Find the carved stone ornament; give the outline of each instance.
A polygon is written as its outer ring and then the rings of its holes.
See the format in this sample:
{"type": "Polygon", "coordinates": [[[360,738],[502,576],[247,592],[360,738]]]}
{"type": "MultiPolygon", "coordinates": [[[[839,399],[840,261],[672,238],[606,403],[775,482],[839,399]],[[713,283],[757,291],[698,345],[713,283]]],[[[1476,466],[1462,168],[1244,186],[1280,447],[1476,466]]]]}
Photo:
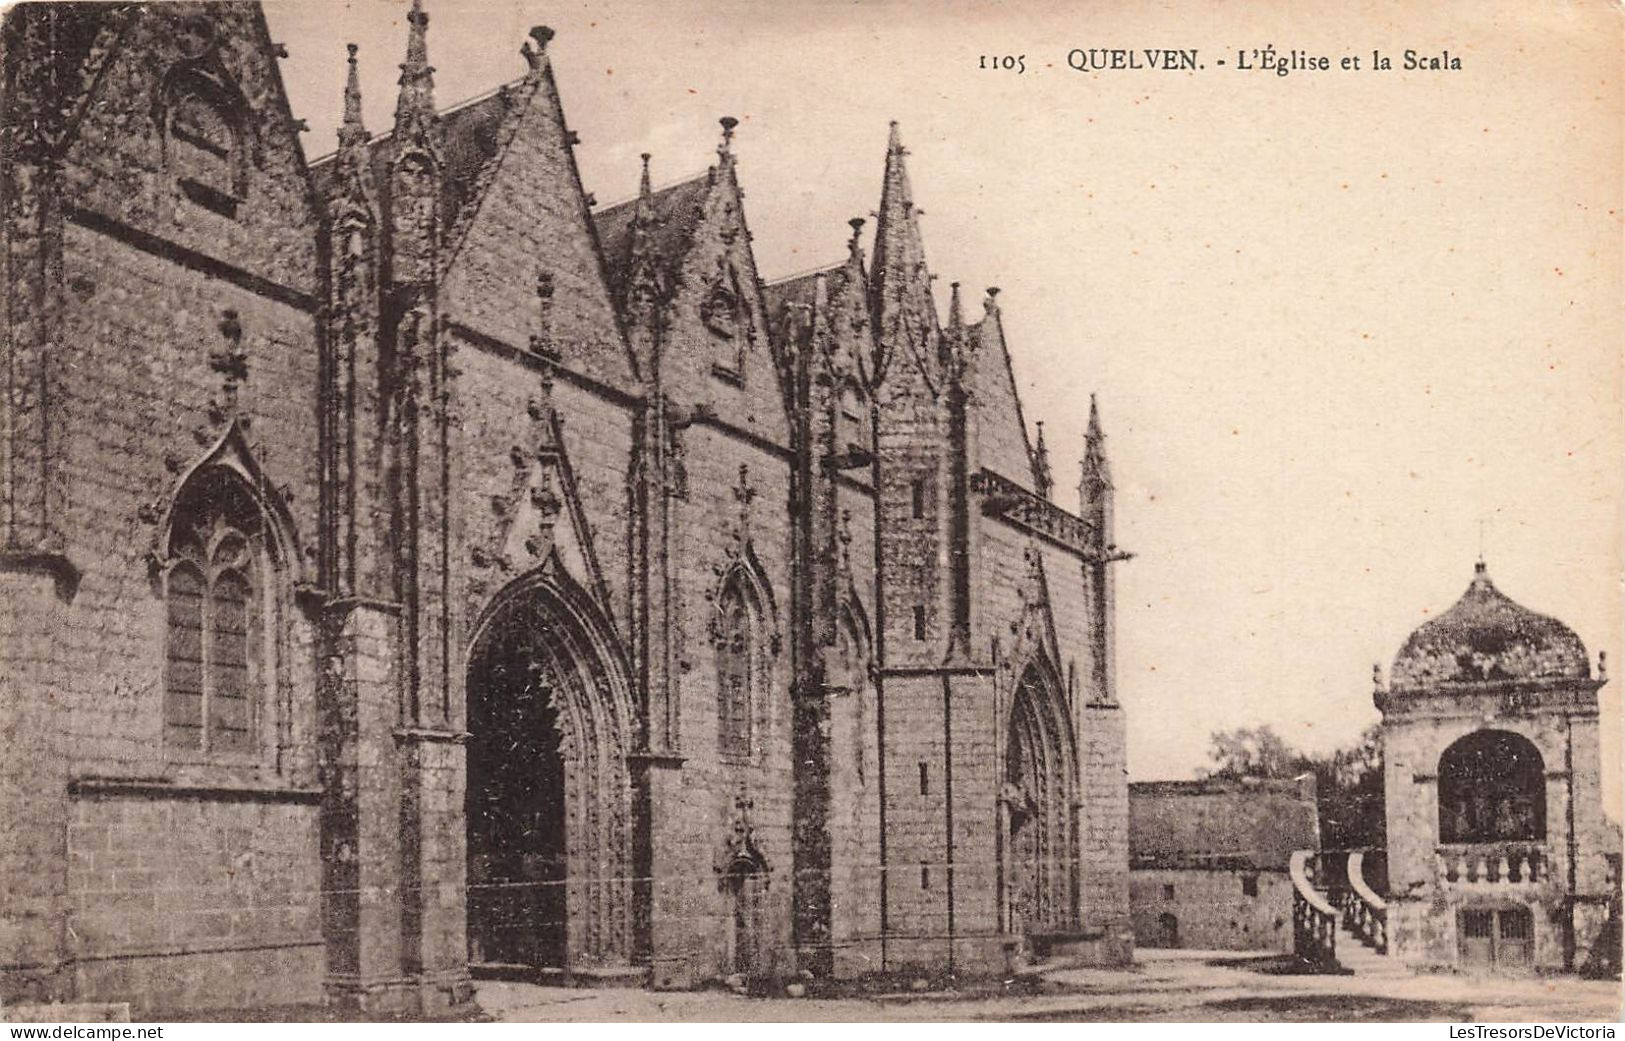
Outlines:
{"type": "Polygon", "coordinates": [[[716,855],[714,867],[719,876],[719,887],[726,887],[728,877],[737,865],[746,864],[751,866],[751,873],[762,875],[764,888],[767,884],[771,868],[756,843],[752,821],[753,801],[742,785],[735,793],[725,838],[716,855]]]}

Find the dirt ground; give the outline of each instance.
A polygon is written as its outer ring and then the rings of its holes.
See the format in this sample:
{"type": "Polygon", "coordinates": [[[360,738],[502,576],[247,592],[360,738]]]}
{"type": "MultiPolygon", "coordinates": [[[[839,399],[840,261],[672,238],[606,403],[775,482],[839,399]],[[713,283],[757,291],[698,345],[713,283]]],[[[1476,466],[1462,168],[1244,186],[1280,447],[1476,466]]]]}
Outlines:
{"type": "Polygon", "coordinates": [[[484,982],[478,985],[477,1001],[491,1017],[505,1022],[706,1021],[750,1022],[989,1021],[1079,1022],[1145,1021],[1432,1022],[1619,1022],[1622,1014],[1621,987],[1618,981],[1591,981],[1568,978],[1477,978],[1449,975],[1366,978],[1343,976],[1275,975],[1260,971],[1265,962],[1220,952],[1143,951],[1134,966],[1124,970],[1066,969],[1047,972],[1035,992],[1019,994],[932,992],[834,998],[756,998],[724,992],[655,992],[633,989],[566,989],[507,982],[484,982]]]}

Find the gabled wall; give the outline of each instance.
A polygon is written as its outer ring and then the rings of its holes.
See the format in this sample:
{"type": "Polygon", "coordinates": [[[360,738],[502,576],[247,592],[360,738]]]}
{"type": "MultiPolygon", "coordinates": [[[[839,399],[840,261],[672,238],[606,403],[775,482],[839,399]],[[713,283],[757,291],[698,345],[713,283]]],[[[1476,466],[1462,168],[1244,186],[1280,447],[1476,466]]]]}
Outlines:
{"type": "Polygon", "coordinates": [[[163,744],[165,607],[153,569],[164,548],[159,524],[182,477],[239,423],[244,463],[262,472],[301,547],[316,548],[318,499],[319,278],[312,193],[259,9],[246,5],[174,4],[131,9],[105,22],[92,55],[97,69],[56,173],[60,374],[50,405],[61,430],[56,466],[64,490],[61,547],[78,580],[39,612],[55,624],[35,645],[44,669],[22,671],[24,687],[7,696],[53,707],[47,725],[64,739],[41,745],[7,736],[8,760],[33,771],[52,806],[27,840],[0,843],[28,859],[5,865],[6,876],[55,880],[51,917],[27,919],[36,997],[136,997],[146,1008],[316,998],[324,952],[318,923],[312,629],[295,602],[298,583],[318,578],[314,554],[284,561],[271,582],[286,606],[282,678],[261,706],[251,763],[183,765],[163,744]],[[201,201],[183,182],[166,86],[192,77],[214,87],[235,135],[232,198],[201,201]],[[213,983],[204,987],[197,965],[216,965],[213,983]]]}

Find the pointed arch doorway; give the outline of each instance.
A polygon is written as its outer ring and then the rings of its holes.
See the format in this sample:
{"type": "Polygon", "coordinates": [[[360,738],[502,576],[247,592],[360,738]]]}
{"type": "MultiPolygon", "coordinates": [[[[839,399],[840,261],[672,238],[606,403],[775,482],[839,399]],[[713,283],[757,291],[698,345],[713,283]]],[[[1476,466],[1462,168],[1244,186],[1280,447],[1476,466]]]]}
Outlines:
{"type": "Polygon", "coordinates": [[[553,576],[518,581],[498,596],[474,634],[467,672],[468,739],[465,808],[467,835],[467,931],[469,960],[475,971],[559,970],[630,962],[631,793],[626,761],[629,709],[624,666],[592,600],[550,567],[553,576]]]}
{"type": "Polygon", "coordinates": [[[1005,775],[1002,793],[1005,862],[1003,866],[1005,925],[1007,933],[1030,936],[1071,931],[1078,921],[1078,882],[1072,734],[1061,699],[1059,682],[1036,662],[1025,670],[1014,695],[1005,742],[1005,775]]]}

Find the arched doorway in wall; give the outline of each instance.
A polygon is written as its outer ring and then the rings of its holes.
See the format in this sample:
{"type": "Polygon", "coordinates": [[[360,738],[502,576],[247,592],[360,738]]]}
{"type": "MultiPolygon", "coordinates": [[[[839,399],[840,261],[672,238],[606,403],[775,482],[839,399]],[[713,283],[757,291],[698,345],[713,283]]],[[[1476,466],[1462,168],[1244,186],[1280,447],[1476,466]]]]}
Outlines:
{"type": "Polygon", "coordinates": [[[724,888],[728,898],[729,918],[727,929],[727,963],[731,972],[751,978],[762,974],[766,968],[764,957],[767,953],[766,911],[765,906],[769,875],[763,863],[755,857],[739,856],[730,863],[723,877],[724,888]]]}
{"type": "Polygon", "coordinates": [[[1003,796],[1006,837],[1005,844],[1006,930],[1018,934],[1052,933],[1073,929],[1077,922],[1077,838],[1075,833],[1073,740],[1060,695],[1059,684],[1051,672],[1035,664],[1025,670],[1015,692],[1007,731],[1003,796]]]}
{"type": "Polygon", "coordinates": [[[1438,771],[1439,842],[1449,844],[1543,841],[1546,834],[1545,768],[1542,756],[1532,742],[1518,734],[1499,730],[1478,730],[1452,743],[1440,757],[1438,771]]]}
{"type": "Polygon", "coordinates": [[[630,958],[630,874],[631,802],[626,760],[629,712],[624,669],[593,603],[566,579],[537,577],[517,582],[498,596],[474,634],[467,673],[467,783],[468,951],[471,965],[568,969],[577,966],[625,963],[630,958]]]}

